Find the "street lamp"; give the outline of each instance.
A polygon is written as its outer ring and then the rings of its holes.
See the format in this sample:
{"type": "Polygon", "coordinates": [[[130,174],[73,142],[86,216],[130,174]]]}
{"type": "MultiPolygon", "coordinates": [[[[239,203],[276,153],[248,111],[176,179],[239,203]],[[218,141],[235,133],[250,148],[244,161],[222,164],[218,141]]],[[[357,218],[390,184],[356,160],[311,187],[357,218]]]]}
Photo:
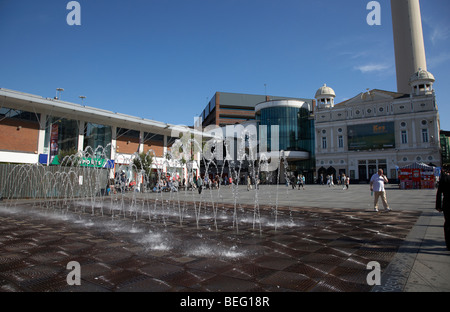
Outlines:
{"type": "Polygon", "coordinates": [[[57,88],[56,91],[57,91],[56,95],[56,99],[60,99],[61,97],[61,92],[65,90],[62,88],[57,88]],[[58,93],[59,91],[59,95],[58,97],[58,93]]]}
{"type": "Polygon", "coordinates": [[[81,96],[78,97],[81,99],[82,103],[83,106],[83,102],[86,97],[81,95],[81,96]]]}

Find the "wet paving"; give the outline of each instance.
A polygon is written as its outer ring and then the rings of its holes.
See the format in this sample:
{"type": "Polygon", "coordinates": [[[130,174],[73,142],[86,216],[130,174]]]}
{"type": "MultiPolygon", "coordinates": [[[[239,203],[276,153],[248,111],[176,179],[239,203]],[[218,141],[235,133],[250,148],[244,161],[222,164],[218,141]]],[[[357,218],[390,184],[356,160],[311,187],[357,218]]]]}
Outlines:
{"type": "MultiPolygon", "coordinates": [[[[170,214],[138,217],[133,213],[114,214],[101,211],[42,209],[30,203],[6,208],[0,206],[0,292],[115,292],[120,291],[183,292],[366,292],[372,289],[367,283],[367,263],[377,261],[383,270],[390,262],[421,214],[415,211],[394,211],[387,213],[350,209],[300,208],[260,207],[256,212],[253,205],[239,205],[240,214],[236,215],[236,207],[225,203],[220,212],[211,217],[195,218],[196,207],[191,203],[185,208],[188,213],[182,217],[170,214]],[[71,269],[66,266],[71,260],[80,263],[81,285],[69,285],[67,279],[71,269]]],[[[214,207],[204,207],[205,211],[214,207]]]]}

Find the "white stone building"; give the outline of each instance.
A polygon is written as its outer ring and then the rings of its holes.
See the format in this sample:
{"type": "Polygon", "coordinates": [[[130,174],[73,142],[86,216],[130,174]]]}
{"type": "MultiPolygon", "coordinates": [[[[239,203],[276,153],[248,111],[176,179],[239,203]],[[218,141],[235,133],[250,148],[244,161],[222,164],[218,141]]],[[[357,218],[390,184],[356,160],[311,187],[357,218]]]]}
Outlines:
{"type": "Polygon", "coordinates": [[[410,94],[385,91],[376,89],[363,92],[348,100],[334,105],[335,92],[330,87],[324,86],[318,90],[315,97],[317,102],[315,114],[315,134],[316,168],[318,173],[339,175],[344,173],[357,181],[367,181],[379,168],[383,169],[390,179],[397,179],[397,168],[416,162],[431,163],[437,167],[441,164],[439,134],[440,129],[438,109],[433,88],[434,78],[432,74],[427,71],[420,69],[408,80],[411,90],[410,94]]]}

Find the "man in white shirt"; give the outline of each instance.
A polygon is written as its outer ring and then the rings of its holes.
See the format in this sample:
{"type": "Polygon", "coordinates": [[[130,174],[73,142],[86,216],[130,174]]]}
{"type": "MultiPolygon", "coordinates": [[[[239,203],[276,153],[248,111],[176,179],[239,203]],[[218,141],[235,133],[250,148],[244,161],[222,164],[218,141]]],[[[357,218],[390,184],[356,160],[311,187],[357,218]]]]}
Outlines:
{"type": "Polygon", "coordinates": [[[384,184],[389,182],[388,181],[387,177],[383,174],[383,170],[379,168],[378,173],[377,173],[372,176],[370,180],[370,189],[374,194],[374,209],[377,213],[378,211],[378,203],[380,196],[384,207],[386,211],[391,211],[387,202],[385,189],[384,184]]]}

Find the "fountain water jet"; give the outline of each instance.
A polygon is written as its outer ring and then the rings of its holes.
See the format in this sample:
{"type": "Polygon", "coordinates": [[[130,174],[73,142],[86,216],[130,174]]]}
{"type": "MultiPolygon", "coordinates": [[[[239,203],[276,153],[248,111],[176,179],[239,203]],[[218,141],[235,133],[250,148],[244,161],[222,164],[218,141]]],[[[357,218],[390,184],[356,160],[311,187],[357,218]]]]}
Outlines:
{"type": "MultiPolygon", "coordinates": [[[[186,163],[186,171],[187,182],[183,192],[179,187],[169,188],[167,192],[162,191],[148,173],[143,170],[143,166],[131,162],[127,165],[116,163],[116,172],[126,171],[136,173],[136,186],[134,190],[128,189],[128,181],[118,174],[112,179],[108,168],[88,166],[83,161],[96,158],[98,163],[106,163],[109,146],[93,149],[89,147],[82,152],[66,157],[60,161],[60,165],[53,166],[31,165],[16,165],[12,167],[6,182],[2,184],[1,192],[4,206],[10,209],[26,202],[31,204],[33,208],[57,215],[63,215],[67,217],[78,216],[78,220],[86,219],[85,215],[89,214],[91,218],[82,222],[86,225],[94,226],[98,223],[96,216],[109,218],[111,222],[132,221],[131,225],[133,233],[144,235],[135,225],[139,222],[154,229],[157,233],[176,224],[179,228],[195,228],[200,231],[220,232],[232,227],[236,234],[249,233],[260,236],[264,228],[271,227],[276,231],[280,227],[290,226],[289,222],[280,223],[278,206],[280,170],[278,170],[275,188],[275,203],[272,191],[267,191],[270,186],[259,183],[264,166],[269,161],[264,157],[258,160],[250,151],[246,153],[245,148],[240,149],[243,153],[240,157],[241,161],[226,159],[221,163],[213,159],[194,159],[186,163]],[[228,188],[220,183],[216,190],[209,186],[199,196],[192,187],[196,176],[194,161],[198,166],[203,161],[204,175],[217,174],[221,179],[226,171],[233,179],[234,183],[228,188]],[[256,189],[249,194],[242,192],[244,185],[240,184],[245,160],[248,164],[247,173],[254,183],[256,189]],[[242,204],[241,198],[249,195],[253,196],[253,206],[242,204]],[[262,202],[266,202],[264,210],[273,216],[262,217],[262,202]],[[115,186],[110,193],[105,192],[111,185],[115,186]],[[249,230],[246,225],[248,222],[252,225],[249,230]],[[265,199],[267,194],[271,200],[265,199]]],[[[154,162],[153,167],[156,173],[157,183],[166,178],[165,168],[169,167],[173,154],[168,151],[168,156],[154,162]]],[[[155,152],[151,150],[146,153],[156,159],[155,152]]],[[[136,153],[133,158],[141,161],[136,153]]],[[[193,139],[192,144],[201,145],[193,139]]],[[[174,180],[175,176],[170,176],[168,180],[174,180]]],[[[282,161],[278,158],[278,168],[282,161]]],[[[283,164],[287,166],[286,157],[283,164]]],[[[224,145],[228,154],[227,144],[224,145]]],[[[203,250],[212,250],[205,247],[203,250]]]]}

